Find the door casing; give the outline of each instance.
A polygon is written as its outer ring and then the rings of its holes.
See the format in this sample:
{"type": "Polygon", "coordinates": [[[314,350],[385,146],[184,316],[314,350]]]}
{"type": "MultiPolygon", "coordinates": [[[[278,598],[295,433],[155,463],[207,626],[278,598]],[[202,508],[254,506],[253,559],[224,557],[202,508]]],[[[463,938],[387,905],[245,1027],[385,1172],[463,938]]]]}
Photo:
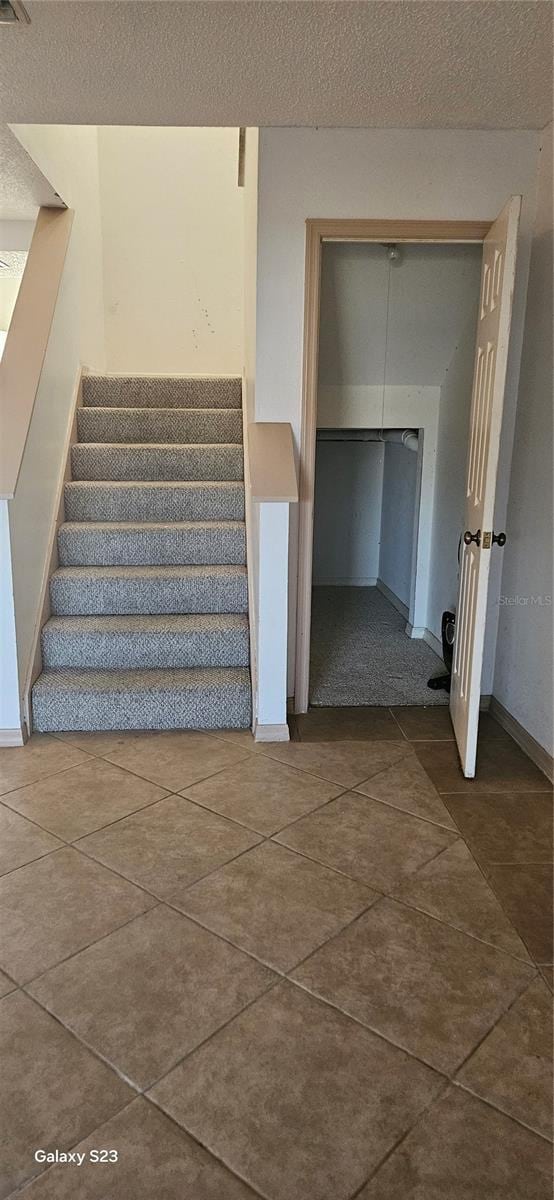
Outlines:
{"type": "Polygon", "coordinates": [[[492,221],[453,221],[307,218],[306,225],[304,330],[301,436],[299,469],[298,559],[294,709],[296,713],[307,712],[309,700],[310,641],[316,436],[322,247],[325,242],[384,242],[429,244],[446,243],[465,243],[482,244],[492,225],[492,221]]]}

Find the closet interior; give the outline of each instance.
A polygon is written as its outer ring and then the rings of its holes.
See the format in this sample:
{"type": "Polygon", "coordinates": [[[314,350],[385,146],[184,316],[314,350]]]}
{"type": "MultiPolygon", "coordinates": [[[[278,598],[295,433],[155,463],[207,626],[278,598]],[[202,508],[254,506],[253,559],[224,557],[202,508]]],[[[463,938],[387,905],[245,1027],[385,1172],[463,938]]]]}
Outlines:
{"type": "Polygon", "coordinates": [[[467,444],[482,247],[470,244],[391,244],[328,242],[322,247],[310,673],[310,704],[320,706],[448,703],[447,692],[428,689],[427,679],[444,671],[441,654],[441,618],[444,610],[455,608],[458,584],[457,549],[463,522],[467,444]]]}

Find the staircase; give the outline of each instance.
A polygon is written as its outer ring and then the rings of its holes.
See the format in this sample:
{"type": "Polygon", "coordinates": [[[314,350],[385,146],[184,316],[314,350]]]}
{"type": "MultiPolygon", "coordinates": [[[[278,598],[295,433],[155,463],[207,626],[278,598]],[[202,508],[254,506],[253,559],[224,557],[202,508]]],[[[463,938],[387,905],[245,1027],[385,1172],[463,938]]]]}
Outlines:
{"type": "Polygon", "coordinates": [[[251,720],[242,437],[241,381],[233,378],[158,378],[84,376],[83,406],[77,410],[78,443],[71,448],[72,481],[64,485],[65,520],[58,532],[59,567],[50,581],[51,617],[42,631],[43,670],[32,691],[33,728],[37,731],[214,728],[248,728],[251,720]]]}

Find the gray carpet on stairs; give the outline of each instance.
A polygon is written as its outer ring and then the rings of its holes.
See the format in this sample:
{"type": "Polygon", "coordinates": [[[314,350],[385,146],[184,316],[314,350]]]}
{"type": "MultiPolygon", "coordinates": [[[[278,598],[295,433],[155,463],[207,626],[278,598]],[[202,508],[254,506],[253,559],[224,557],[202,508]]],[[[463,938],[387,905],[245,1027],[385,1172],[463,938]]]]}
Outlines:
{"type": "Polygon", "coordinates": [[[310,704],[314,706],[415,705],[449,703],[447,694],[426,687],[428,678],[445,670],[442,661],[423,639],[411,639],[404,633],[406,621],[376,587],[331,587],[317,586],[313,588],[310,675],[310,704]]]}
{"type": "Polygon", "coordinates": [[[71,452],[72,480],[64,486],[65,521],[57,532],[59,567],[50,580],[51,617],[42,631],[43,670],[32,690],[33,727],[38,731],[133,729],[247,728],[251,720],[250,652],[244,511],[241,381],[235,378],[87,377],[83,380],[83,404],[76,413],[79,442],[71,452]]]}

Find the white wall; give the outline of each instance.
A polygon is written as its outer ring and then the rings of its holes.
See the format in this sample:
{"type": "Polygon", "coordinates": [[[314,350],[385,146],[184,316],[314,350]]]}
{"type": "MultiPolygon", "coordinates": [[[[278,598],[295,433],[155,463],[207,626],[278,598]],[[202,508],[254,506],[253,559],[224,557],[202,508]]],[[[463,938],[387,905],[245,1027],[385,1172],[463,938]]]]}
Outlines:
{"type": "Polygon", "coordinates": [[[72,236],[78,279],[78,293],[76,299],[79,315],[79,340],[81,363],[94,370],[102,371],[105,365],[103,281],[102,276],[102,243],[98,159],[98,139],[96,126],[40,125],[10,125],[22,144],[67,205],[75,211],[72,236]]]}
{"type": "MultiPolygon", "coordinates": [[[[258,238],[258,279],[256,379],[256,416],[263,420],[290,420],[298,440],[300,432],[303,330],[305,226],[307,217],[357,217],[434,219],[494,219],[510,194],[523,193],[519,264],[508,375],[505,428],[501,450],[498,495],[498,518],[504,520],[518,376],[531,230],[535,204],[538,134],[524,131],[285,129],[271,128],[260,131],[258,238]]],[[[291,620],[289,660],[289,679],[293,665],[295,630],[291,620]]],[[[493,621],[487,645],[493,651],[497,606],[493,603],[493,621]]],[[[493,677],[490,651],[484,674],[485,688],[493,677]]],[[[291,589],[296,593],[296,579],[291,578],[291,589]]],[[[296,540],[296,521],[291,536],[296,540]]]]}
{"type": "Polygon", "coordinates": [[[493,694],[510,713],[549,753],[553,753],[552,623],[553,561],[552,505],[553,497],[552,426],[553,365],[552,348],[553,308],[552,126],[544,133],[540,167],[538,200],[533,239],[521,372],[508,510],[506,522],[507,543],[504,550],[495,674],[493,694]]]}
{"type": "Polygon", "coordinates": [[[107,370],[115,372],[217,374],[240,374],[243,366],[243,191],[237,187],[238,129],[115,127],[105,126],[98,130],[102,224],[107,370]]]}
{"type": "Polygon", "coordinates": [[[410,604],[412,560],[417,482],[417,453],[399,444],[385,443],[380,541],[379,579],[408,609],[410,604]]]}
{"type": "Polygon", "coordinates": [[[32,661],[34,638],[40,619],[43,580],[49,564],[49,543],[57,506],[59,486],[62,479],[80,362],[78,307],[80,247],[72,232],[46,353],[14,499],[8,502],[17,648],[19,692],[21,698],[32,661]]]}
{"type": "Polygon", "coordinates": [[[381,525],[381,503],[384,455],[382,442],[357,441],[345,442],[319,441],[316,450],[316,466],[313,581],[315,585],[322,584],[360,586],[374,584],[379,572],[379,545],[381,525]]]}

